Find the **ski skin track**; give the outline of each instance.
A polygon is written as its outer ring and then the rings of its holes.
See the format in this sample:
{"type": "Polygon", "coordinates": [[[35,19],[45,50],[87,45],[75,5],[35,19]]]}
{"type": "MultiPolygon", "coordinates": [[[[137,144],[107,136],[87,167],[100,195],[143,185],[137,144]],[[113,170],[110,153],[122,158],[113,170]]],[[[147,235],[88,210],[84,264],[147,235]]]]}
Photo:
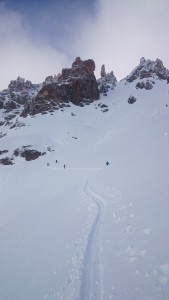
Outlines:
{"type": "Polygon", "coordinates": [[[94,193],[89,189],[88,184],[88,180],[87,178],[84,188],[84,192],[92,201],[96,205],[97,212],[90,230],[85,253],[81,279],[81,284],[79,300],[92,300],[90,299],[99,300],[103,300],[103,280],[102,276],[103,270],[102,272],[101,255],[102,250],[101,247],[101,235],[102,223],[104,211],[104,205],[102,200],[100,196],[94,193]]]}

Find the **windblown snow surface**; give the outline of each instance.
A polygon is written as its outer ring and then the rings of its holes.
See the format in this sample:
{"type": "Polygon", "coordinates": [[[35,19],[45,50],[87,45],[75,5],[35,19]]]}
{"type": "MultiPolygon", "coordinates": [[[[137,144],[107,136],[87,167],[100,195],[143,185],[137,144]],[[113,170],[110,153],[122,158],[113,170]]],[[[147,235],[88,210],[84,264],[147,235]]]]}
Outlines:
{"type": "Polygon", "coordinates": [[[51,114],[30,116],[24,119],[19,116],[18,120],[26,123],[25,127],[9,129],[1,126],[1,132],[8,134],[0,139],[1,150],[8,149],[10,156],[17,147],[32,145],[34,149],[48,153],[33,161],[28,162],[20,157],[15,157],[13,166],[0,166],[0,300],[93,300],[169,300],[169,294],[169,106],[169,96],[167,82],[157,80],[152,90],[148,91],[135,89],[136,82],[127,84],[122,80],[114,90],[109,92],[107,97],[104,97],[88,106],[82,107],[72,106],[51,114]],[[131,94],[138,99],[133,105],[126,101],[131,94]],[[108,105],[110,111],[102,112],[99,103],[108,105]]]}

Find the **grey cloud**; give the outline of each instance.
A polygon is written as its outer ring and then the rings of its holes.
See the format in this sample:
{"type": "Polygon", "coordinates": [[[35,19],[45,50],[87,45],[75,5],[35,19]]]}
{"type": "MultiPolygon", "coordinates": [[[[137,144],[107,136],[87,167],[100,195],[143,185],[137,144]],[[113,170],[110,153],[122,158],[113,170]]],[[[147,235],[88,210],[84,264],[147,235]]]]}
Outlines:
{"type": "MultiPolygon", "coordinates": [[[[169,69],[169,58],[168,54],[169,40],[168,30],[169,26],[169,20],[168,16],[169,6],[168,0],[104,0],[94,0],[91,10],[89,5],[84,8],[83,5],[76,6],[76,1],[73,5],[63,6],[50,5],[40,10],[31,18],[15,11],[9,10],[4,4],[0,3],[0,89],[7,87],[9,80],[14,79],[19,75],[35,82],[42,82],[46,76],[57,74],[64,67],[69,67],[75,57],[80,55],[83,59],[92,58],[96,61],[96,74],[99,78],[99,72],[102,64],[105,64],[108,72],[113,70],[118,79],[125,77],[138,64],[139,60],[142,56],[153,59],[160,58],[163,60],[165,66],[169,69]]],[[[78,2],[82,4],[83,1],[78,2]]]]}
{"type": "Polygon", "coordinates": [[[94,58],[98,67],[96,72],[98,77],[100,67],[104,62],[109,72],[112,68],[114,70],[115,74],[119,79],[125,76],[138,64],[139,60],[142,56],[153,59],[161,58],[168,69],[169,67],[168,47],[169,45],[169,36],[167,32],[169,27],[169,19],[167,15],[169,10],[169,4],[168,0],[136,0],[98,0],[97,3],[98,4],[97,15],[94,19],[90,18],[89,22],[85,22],[80,42],[76,46],[79,51],[81,56],[90,56],[94,58]]]}
{"type": "Polygon", "coordinates": [[[54,47],[49,44],[38,41],[38,43],[31,38],[29,24],[25,18],[20,14],[11,10],[7,9],[4,5],[0,5],[0,73],[0,89],[7,87],[11,79],[16,79],[18,75],[31,80],[34,82],[42,82],[46,76],[51,74],[53,75],[58,73],[64,65],[70,64],[68,56],[54,47]]]}

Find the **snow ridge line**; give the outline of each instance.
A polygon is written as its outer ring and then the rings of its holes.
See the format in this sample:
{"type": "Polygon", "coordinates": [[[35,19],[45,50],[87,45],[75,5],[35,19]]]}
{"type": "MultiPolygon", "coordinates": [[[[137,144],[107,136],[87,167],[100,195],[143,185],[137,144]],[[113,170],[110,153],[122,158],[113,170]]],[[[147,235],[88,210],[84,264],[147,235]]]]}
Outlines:
{"type": "Polygon", "coordinates": [[[79,299],[82,300],[88,300],[93,299],[98,300],[102,300],[103,296],[103,279],[102,273],[103,275],[101,260],[101,236],[102,222],[104,211],[104,204],[102,198],[98,195],[90,190],[88,186],[88,180],[87,178],[84,188],[84,192],[92,201],[96,205],[97,212],[90,230],[84,257],[84,261],[83,266],[81,280],[80,296],[79,299]]]}

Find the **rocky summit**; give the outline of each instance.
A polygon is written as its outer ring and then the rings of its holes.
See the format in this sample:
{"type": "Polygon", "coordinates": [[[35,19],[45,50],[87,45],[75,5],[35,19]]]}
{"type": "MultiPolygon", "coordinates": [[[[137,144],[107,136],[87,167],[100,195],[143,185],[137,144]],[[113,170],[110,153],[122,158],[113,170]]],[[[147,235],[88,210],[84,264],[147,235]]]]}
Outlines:
{"type": "MultiPolygon", "coordinates": [[[[103,96],[108,96],[109,90],[113,90],[117,87],[118,83],[113,71],[107,74],[104,63],[101,67],[100,77],[97,81],[94,74],[95,68],[95,63],[93,59],[88,59],[83,61],[80,57],[77,57],[70,68],[65,68],[56,76],[47,76],[42,84],[34,84],[29,80],[19,77],[15,80],[11,81],[7,89],[0,91],[0,107],[1,115],[0,126],[7,125],[11,128],[19,127],[24,125],[23,121],[18,121],[17,116],[25,117],[28,115],[45,114],[49,112],[52,113],[57,110],[64,110],[64,107],[68,107],[72,104],[80,106],[88,105],[103,96]]],[[[139,64],[127,77],[122,80],[126,84],[134,84],[136,89],[149,90],[154,89],[156,81],[165,81],[169,84],[169,70],[164,67],[163,63],[159,58],[154,61],[142,57],[139,64]]]]}
{"type": "Polygon", "coordinates": [[[163,66],[163,62],[159,59],[154,60],[156,61],[149,60],[151,59],[146,59],[143,57],[142,57],[138,66],[125,78],[127,82],[132,82],[136,80],[136,79],[155,78],[153,79],[167,80],[168,83],[169,81],[169,70],[168,70],[163,66]]]}
{"type": "Polygon", "coordinates": [[[8,88],[0,92],[0,109],[2,113],[0,122],[0,126],[4,125],[2,124],[13,126],[11,121],[9,120],[15,119],[16,116],[20,114],[24,107],[25,103],[27,103],[31,101],[37,94],[41,88],[43,84],[34,84],[30,81],[20,77],[19,77],[15,80],[11,80],[9,86],[8,84],[8,88]]]}
{"type": "Polygon", "coordinates": [[[31,101],[28,100],[25,105],[22,115],[24,117],[29,114],[34,115],[40,113],[45,113],[50,110],[56,110],[60,105],[65,106],[70,102],[76,105],[84,106],[85,101],[90,102],[94,101],[99,99],[99,93],[98,84],[95,77],[94,73],[95,69],[95,62],[91,59],[82,61],[80,57],[77,57],[73,63],[71,68],[67,68],[63,69],[61,75],[54,78],[48,78],[43,84],[42,88],[34,99],[31,101]]]}
{"type": "Polygon", "coordinates": [[[32,82],[28,80],[23,79],[25,78],[18,77],[17,80],[11,80],[10,84],[7,86],[9,87],[1,92],[0,93],[0,109],[4,108],[5,109],[8,111],[18,108],[26,103],[26,101],[30,101],[31,100],[33,96],[35,96],[41,87],[41,85],[39,84],[32,84],[32,82]]]}

